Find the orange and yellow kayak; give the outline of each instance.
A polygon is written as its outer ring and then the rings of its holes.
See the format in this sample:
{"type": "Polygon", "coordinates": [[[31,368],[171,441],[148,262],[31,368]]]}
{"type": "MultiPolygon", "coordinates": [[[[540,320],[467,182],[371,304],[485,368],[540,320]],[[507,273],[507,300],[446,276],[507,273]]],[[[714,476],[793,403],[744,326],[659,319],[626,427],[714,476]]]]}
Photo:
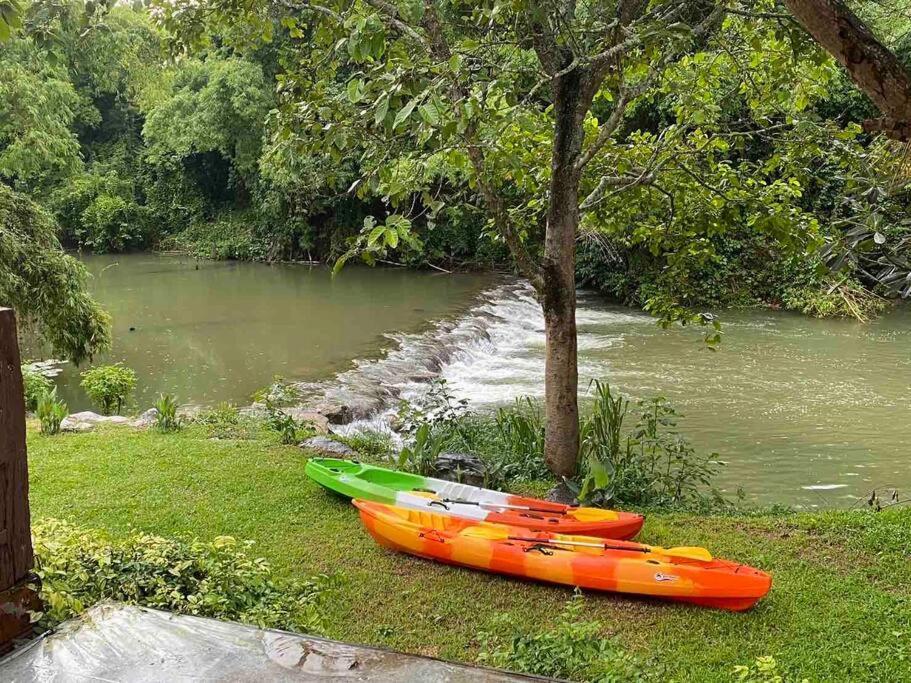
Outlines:
{"type": "Polygon", "coordinates": [[[362,521],[377,542],[388,548],[447,563],[525,578],[591,589],[649,596],[736,611],[748,610],[771,589],[771,576],[752,567],[714,558],[703,548],[664,548],[625,541],[533,531],[525,528],[474,520],[355,499],[362,521]]]}

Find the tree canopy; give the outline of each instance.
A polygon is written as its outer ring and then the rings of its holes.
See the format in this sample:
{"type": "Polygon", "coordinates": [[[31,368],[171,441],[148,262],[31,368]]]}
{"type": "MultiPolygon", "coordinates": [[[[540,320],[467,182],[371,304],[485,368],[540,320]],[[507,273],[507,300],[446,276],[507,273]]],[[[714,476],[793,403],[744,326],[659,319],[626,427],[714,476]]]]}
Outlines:
{"type": "Polygon", "coordinates": [[[25,196],[14,192],[0,184],[0,303],[14,308],[25,327],[34,329],[58,353],[78,363],[110,345],[110,322],[107,315],[85,290],[86,270],[74,257],[64,254],[56,235],[56,225],[49,215],[25,196]]]}

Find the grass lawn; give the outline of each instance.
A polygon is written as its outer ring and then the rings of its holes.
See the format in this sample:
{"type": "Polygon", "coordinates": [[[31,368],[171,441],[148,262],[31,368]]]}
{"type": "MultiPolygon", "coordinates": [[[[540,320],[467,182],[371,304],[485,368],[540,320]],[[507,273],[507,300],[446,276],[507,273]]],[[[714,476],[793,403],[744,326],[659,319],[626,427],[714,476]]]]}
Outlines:
{"type": "MultiPolygon", "coordinates": [[[[344,576],[330,616],[328,637],[470,662],[477,655],[477,634],[502,612],[544,627],[555,618],[572,591],[441,565],[384,551],[363,531],[353,507],[310,482],[304,474],[305,452],[267,440],[210,440],[200,425],[169,435],[114,427],[95,433],[42,437],[30,424],[29,447],[32,517],[55,517],[118,534],[133,528],[162,535],[209,539],[223,534],[256,541],[256,549],[285,576],[336,573],[344,576]]],[[[675,681],[731,680],[733,667],[764,655],[774,655],[782,672],[816,681],[911,681],[911,509],[895,512],[703,517],[683,514],[650,514],[641,541],[664,545],[706,545],[716,555],[755,565],[774,574],[773,592],[750,613],[738,614],[606,594],[588,596],[585,616],[598,620],[635,655],[662,663],[675,681]]]]}

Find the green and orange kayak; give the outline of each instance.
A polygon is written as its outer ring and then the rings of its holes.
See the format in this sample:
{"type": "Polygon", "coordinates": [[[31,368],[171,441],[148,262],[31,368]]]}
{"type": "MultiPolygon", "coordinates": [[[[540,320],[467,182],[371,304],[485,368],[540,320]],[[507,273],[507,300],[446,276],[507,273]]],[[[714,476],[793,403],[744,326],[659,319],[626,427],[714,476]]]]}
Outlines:
{"type": "Polygon", "coordinates": [[[644,517],[638,514],[611,510],[570,506],[532,498],[517,496],[478,487],[367,465],[354,461],[329,458],[311,458],[304,469],[308,476],[323,486],[349,498],[359,499],[474,520],[505,524],[528,529],[618,539],[632,539],[643,526],[644,517]]]}
{"type": "Polygon", "coordinates": [[[771,589],[771,576],[761,571],[738,563],[713,558],[705,548],[663,548],[619,540],[533,531],[525,527],[510,526],[355,499],[363,523],[378,543],[391,549],[446,563],[524,578],[597,590],[647,596],[736,611],[748,610],[771,589]]]}

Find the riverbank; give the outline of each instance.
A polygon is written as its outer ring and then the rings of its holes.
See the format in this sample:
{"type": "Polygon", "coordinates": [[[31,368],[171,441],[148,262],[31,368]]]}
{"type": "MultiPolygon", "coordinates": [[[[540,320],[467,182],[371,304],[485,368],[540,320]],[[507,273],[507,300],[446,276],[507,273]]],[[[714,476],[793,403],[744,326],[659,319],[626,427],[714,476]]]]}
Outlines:
{"type": "MultiPolygon", "coordinates": [[[[271,561],[280,577],[291,578],[321,573],[338,574],[343,581],[331,601],[327,636],[463,661],[473,661],[481,648],[477,632],[494,627],[500,614],[547,629],[553,626],[572,591],[438,565],[379,549],[363,530],[350,505],[318,488],[302,473],[307,454],[295,447],[278,445],[276,436],[257,432],[216,440],[204,425],[191,425],[175,435],[112,427],[89,433],[42,437],[32,423],[28,434],[33,518],[54,517],[121,536],[133,528],[170,537],[197,537],[206,541],[225,534],[255,541],[255,552],[271,561]]],[[[666,668],[665,680],[731,680],[734,666],[768,655],[775,656],[780,672],[813,680],[900,680],[911,662],[911,576],[907,571],[911,532],[911,510],[879,513],[751,514],[720,516],[650,513],[641,540],[657,544],[705,544],[716,554],[760,567],[774,574],[773,592],[750,613],[734,614],[609,595],[589,595],[582,616],[598,621],[635,658],[666,668]]]]}

